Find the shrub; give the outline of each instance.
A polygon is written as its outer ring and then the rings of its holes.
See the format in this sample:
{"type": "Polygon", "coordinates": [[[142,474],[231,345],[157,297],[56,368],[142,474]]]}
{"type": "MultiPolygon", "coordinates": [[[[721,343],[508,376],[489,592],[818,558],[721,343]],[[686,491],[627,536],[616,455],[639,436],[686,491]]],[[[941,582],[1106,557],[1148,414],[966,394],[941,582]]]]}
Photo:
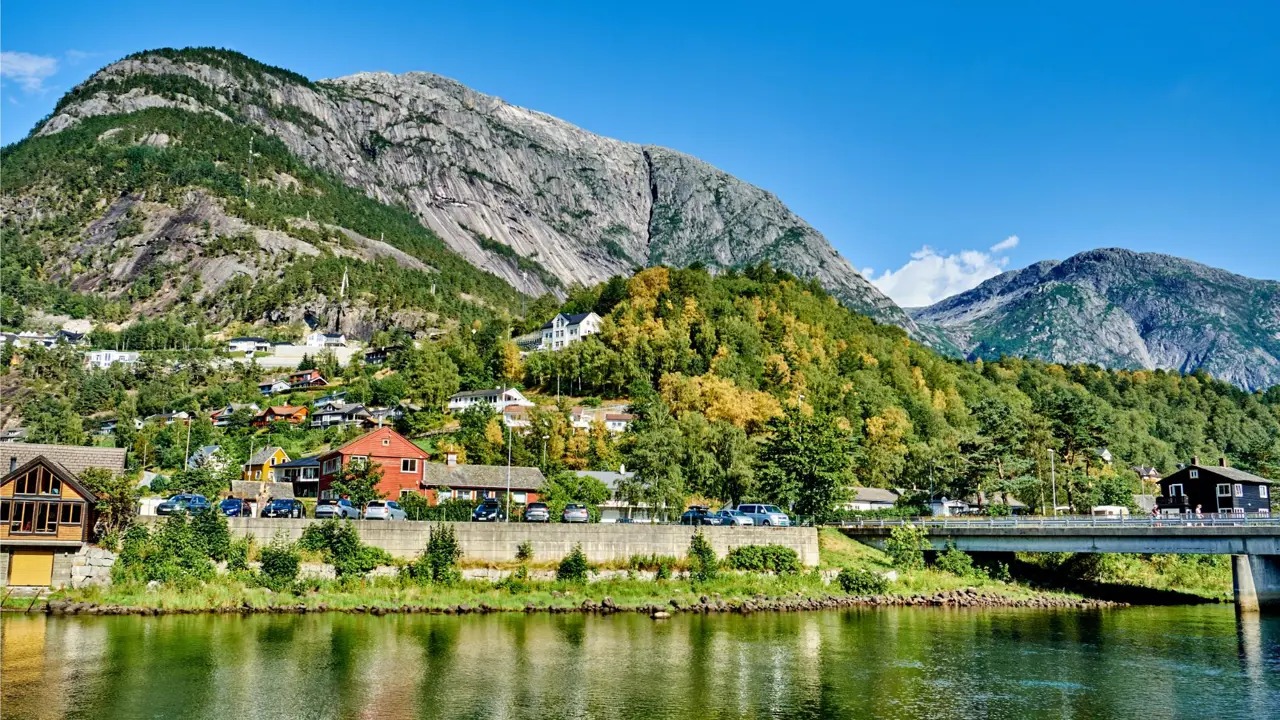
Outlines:
{"type": "Polygon", "coordinates": [[[244,571],[248,569],[248,560],[252,544],[252,539],[247,538],[239,538],[231,542],[226,559],[227,563],[227,570],[233,572],[244,571]]]}
{"type": "Polygon", "coordinates": [[[431,527],[427,546],[414,561],[403,568],[402,576],[418,582],[437,584],[451,584],[460,580],[461,574],[458,564],[462,554],[454,529],[450,526],[441,524],[431,527]]]}
{"type": "Polygon", "coordinates": [[[298,543],[298,547],[303,550],[322,553],[326,561],[334,565],[336,575],[340,577],[363,575],[378,566],[392,564],[395,560],[385,551],[362,543],[353,523],[336,519],[330,519],[320,523],[314,523],[306,527],[298,543]]]}
{"type": "Polygon", "coordinates": [[[695,532],[691,540],[689,552],[690,572],[695,581],[708,581],[716,578],[718,567],[717,559],[713,548],[700,530],[695,532]]]}
{"type": "Polygon", "coordinates": [[[522,541],[517,547],[516,558],[521,562],[526,563],[532,561],[534,557],[534,551],[531,541],[522,541]]]}
{"type": "Polygon", "coordinates": [[[158,475],[153,477],[149,486],[150,491],[158,495],[163,495],[169,488],[169,481],[167,477],[162,475],[158,475]]]}
{"type": "Polygon", "coordinates": [[[922,567],[924,562],[924,550],[929,547],[927,536],[927,528],[907,523],[894,528],[885,543],[885,551],[891,558],[894,565],[902,569],[916,569],[922,567]]]}
{"type": "Polygon", "coordinates": [[[723,562],[724,566],[732,569],[759,573],[770,572],[780,575],[785,574],[797,574],[801,568],[799,557],[795,550],[783,546],[770,544],[765,546],[751,545],[736,547],[727,554],[723,562]]]}
{"type": "Polygon", "coordinates": [[[262,584],[275,591],[283,591],[292,587],[297,578],[300,567],[300,558],[297,544],[287,542],[279,532],[273,539],[271,543],[262,549],[260,555],[261,566],[260,577],[262,584]]]}
{"type": "Polygon", "coordinates": [[[889,581],[881,575],[872,571],[864,569],[843,568],[837,577],[837,581],[841,587],[847,594],[862,595],[880,595],[886,593],[889,587],[889,581]]]}
{"type": "Polygon", "coordinates": [[[587,559],[580,543],[575,545],[570,553],[562,559],[557,569],[557,580],[565,582],[581,583],[587,580],[590,568],[587,559]]]}
{"type": "Polygon", "coordinates": [[[220,562],[227,559],[232,543],[229,527],[226,517],[220,512],[210,509],[193,517],[191,524],[197,540],[202,544],[204,552],[215,562],[220,562]]]}
{"type": "Polygon", "coordinates": [[[974,566],[972,558],[966,553],[958,549],[953,542],[949,541],[944,552],[939,553],[935,561],[935,567],[941,570],[960,577],[977,577],[986,575],[984,570],[974,566]]]}
{"type": "Polygon", "coordinates": [[[513,594],[518,594],[528,592],[531,586],[529,579],[529,573],[526,567],[522,566],[496,584],[497,588],[505,590],[513,594]]]}

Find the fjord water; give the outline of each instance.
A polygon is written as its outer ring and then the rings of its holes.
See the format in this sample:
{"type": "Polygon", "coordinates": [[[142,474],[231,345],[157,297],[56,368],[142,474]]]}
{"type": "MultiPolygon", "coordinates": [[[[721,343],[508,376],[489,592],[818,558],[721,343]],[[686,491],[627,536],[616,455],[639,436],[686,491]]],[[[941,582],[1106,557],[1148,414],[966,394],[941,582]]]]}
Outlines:
{"type": "Polygon", "coordinates": [[[1228,606],[1091,611],[888,609],[740,616],[680,616],[660,623],[631,613],[605,617],[573,615],[405,616],[306,615],[119,617],[3,616],[0,714],[5,718],[225,718],[642,718],[818,717],[926,718],[1280,718],[1280,616],[1237,617],[1228,606]]]}

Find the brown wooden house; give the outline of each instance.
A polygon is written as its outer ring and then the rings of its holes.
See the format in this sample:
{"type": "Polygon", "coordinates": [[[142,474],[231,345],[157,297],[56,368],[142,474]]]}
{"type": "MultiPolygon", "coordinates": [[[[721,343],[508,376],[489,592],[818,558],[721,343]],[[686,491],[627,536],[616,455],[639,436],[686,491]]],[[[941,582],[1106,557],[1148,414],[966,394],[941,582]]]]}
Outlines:
{"type": "Polygon", "coordinates": [[[14,444],[0,451],[0,463],[7,460],[9,471],[0,481],[0,574],[6,585],[23,586],[65,585],[70,579],[71,557],[90,541],[95,518],[94,509],[97,498],[80,482],[79,473],[90,467],[101,467],[117,473],[124,469],[125,450],[51,445],[14,444]]]}

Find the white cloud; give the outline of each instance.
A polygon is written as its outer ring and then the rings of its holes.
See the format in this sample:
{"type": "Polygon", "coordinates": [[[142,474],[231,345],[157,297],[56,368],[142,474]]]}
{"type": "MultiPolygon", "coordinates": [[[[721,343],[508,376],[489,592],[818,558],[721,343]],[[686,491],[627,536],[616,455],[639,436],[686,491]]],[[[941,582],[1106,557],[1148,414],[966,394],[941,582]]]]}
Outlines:
{"type": "Polygon", "coordinates": [[[997,243],[990,248],[991,253],[999,253],[1017,247],[1021,239],[1016,235],[1011,235],[1004,240],[997,243]]]}
{"type": "Polygon", "coordinates": [[[58,71],[58,60],[53,57],[41,56],[23,52],[3,51],[0,55],[0,78],[17,83],[25,92],[39,92],[43,90],[43,82],[58,71]]]}
{"type": "Polygon", "coordinates": [[[902,307],[918,307],[931,305],[945,298],[971,289],[1004,271],[1009,259],[998,255],[1017,246],[1019,238],[1014,234],[990,247],[989,253],[971,249],[944,255],[927,246],[911,254],[911,260],[897,270],[884,270],[879,277],[875,277],[873,268],[865,268],[861,273],[878,288],[902,307]]]}

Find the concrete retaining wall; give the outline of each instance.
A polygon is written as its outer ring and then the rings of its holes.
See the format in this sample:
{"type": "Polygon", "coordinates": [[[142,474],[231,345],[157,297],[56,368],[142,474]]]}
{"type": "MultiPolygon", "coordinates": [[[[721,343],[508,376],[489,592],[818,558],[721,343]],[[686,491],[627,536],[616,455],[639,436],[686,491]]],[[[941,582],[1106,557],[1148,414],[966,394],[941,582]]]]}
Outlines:
{"type": "MultiPolygon", "coordinates": [[[[591,563],[622,562],[634,555],[664,555],[682,557],[686,555],[695,528],[690,526],[629,524],[570,524],[474,523],[452,523],[466,560],[495,562],[514,561],[518,544],[527,541],[533,545],[535,561],[558,560],[570,552],[579,542],[591,563]]],[[[703,531],[720,558],[736,546],[778,544],[794,549],[804,566],[816,566],[818,562],[818,542],[816,529],[811,527],[703,527],[703,531]]],[[[432,522],[353,521],[363,541],[397,557],[412,558],[425,548],[432,522]]],[[[317,521],[312,519],[293,520],[254,518],[230,518],[228,522],[234,535],[254,537],[259,544],[269,543],[278,532],[290,540],[297,540],[306,526],[317,521]]],[[[159,518],[141,516],[140,521],[153,523],[159,518]]]]}

